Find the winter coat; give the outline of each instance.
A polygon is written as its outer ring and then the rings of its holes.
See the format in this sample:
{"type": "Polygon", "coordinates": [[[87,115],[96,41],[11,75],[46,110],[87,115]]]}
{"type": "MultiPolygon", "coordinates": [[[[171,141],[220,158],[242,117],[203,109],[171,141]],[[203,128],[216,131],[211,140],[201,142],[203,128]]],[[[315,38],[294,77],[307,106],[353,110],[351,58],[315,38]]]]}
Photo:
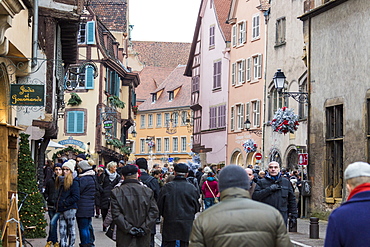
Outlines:
{"type": "Polygon", "coordinates": [[[120,187],[114,188],[112,192],[111,211],[113,219],[117,226],[116,241],[117,247],[148,247],[150,244],[151,234],[151,230],[158,216],[158,208],[154,198],[154,194],[152,190],[140,184],[138,180],[130,179],[124,181],[120,187]],[[133,237],[128,233],[132,227],[140,227],[147,233],[142,237],[133,237]]]}
{"type": "Polygon", "coordinates": [[[145,172],[141,172],[140,181],[144,183],[148,187],[153,190],[154,194],[154,197],[157,202],[159,194],[160,190],[160,187],[157,179],[145,172]]]}
{"type": "Polygon", "coordinates": [[[95,197],[96,190],[95,177],[95,172],[92,170],[88,170],[81,173],[78,178],[80,186],[80,199],[77,203],[78,207],[78,209],[76,213],[76,217],[93,217],[94,215],[95,197]]]}
{"type": "Polygon", "coordinates": [[[100,202],[101,200],[100,208],[103,209],[109,209],[110,203],[110,199],[112,189],[114,188],[116,184],[120,181],[120,176],[117,174],[114,180],[110,182],[109,175],[106,170],[105,170],[103,174],[100,176],[102,176],[101,183],[102,190],[103,190],[100,195],[100,202]]]}
{"type": "Polygon", "coordinates": [[[250,199],[249,192],[243,189],[232,187],[221,192],[221,202],[209,208],[200,214],[194,222],[190,238],[190,247],[212,246],[213,247],[235,246],[266,247],[285,247],[292,246],[287,230],[280,212],[268,205],[254,201],[250,199]]]}
{"type": "Polygon", "coordinates": [[[53,175],[46,184],[44,194],[43,194],[45,199],[47,202],[48,211],[49,210],[54,210],[55,208],[55,204],[57,200],[58,195],[58,191],[55,186],[55,175],[53,175]]]}
{"type": "Polygon", "coordinates": [[[61,176],[57,178],[62,180],[61,184],[58,189],[58,196],[56,204],[56,211],[58,212],[62,212],[66,211],[70,209],[77,209],[77,202],[80,198],[80,192],[79,183],[77,179],[73,179],[73,182],[71,186],[68,190],[64,190],[64,177],[61,176]]]}
{"type": "Polygon", "coordinates": [[[270,205],[274,207],[281,212],[285,222],[287,224],[288,215],[291,213],[293,217],[297,218],[297,206],[296,199],[294,195],[293,187],[288,179],[282,176],[280,176],[275,182],[267,173],[267,176],[257,182],[255,190],[252,196],[253,199],[270,205]],[[278,184],[280,188],[274,192],[272,191],[270,187],[273,184],[278,184]]]}
{"type": "MultiPolygon", "coordinates": [[[[198,181],[196,177],[188,177],[186,178],[188,182],[192,184],[196,187],[198,194],[199,195],[200,195],[200,190],[198,181]]],[[[197,197],[199,198],[199,196],[197,197]]]]}
{"type": "Polygon", "coordinates": [[[341,246],[345,247],[360,246],[369,246],[370,238],[370,233],[367,227],[370,225],[370,218],[369,214],[370,202],[370,191],[364,191],[353,195],[351,199],[345,202],[338,208],[334,210],[331,214],[329,218],[326,234],[325,241],[325,247],[332,247],[341,246]]]}
{"type": "Polygon", "coordinates": [[[217,197],[218,191],[218,182],[216,180],[210,181],[206,180],[203,184],[202,187],[202,191],[205,198],[212,198],[217,197]],[[208,187],[207,185],[208,183],[208,187]]]}
{"type": "Polygon", "coordinates": [[[199,194],[194,186],[187,181],[185,177],[180,176],[176,176],[174,180],[164,185],[160,192],[160,195],[158,201],[158,206],[160,213],[164,218],[162,236],[163,241],[170,241],[179,240],[188,242],[194,217],[200,207],[198,199],[199,194]]]}

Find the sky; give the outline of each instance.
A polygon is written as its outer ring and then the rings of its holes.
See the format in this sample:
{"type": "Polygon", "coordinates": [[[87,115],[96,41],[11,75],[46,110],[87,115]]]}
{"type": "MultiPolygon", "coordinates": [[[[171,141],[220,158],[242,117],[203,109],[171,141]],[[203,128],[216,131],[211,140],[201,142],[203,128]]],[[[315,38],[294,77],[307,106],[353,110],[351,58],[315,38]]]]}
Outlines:
{"type": "Polygon", "coordinates": [[[185,42],[190,42],[192,41],[201,0],[129,0],[129,19],[130,25],[134,25],[131,35],[132,40],[137,41],[185,42]]]}

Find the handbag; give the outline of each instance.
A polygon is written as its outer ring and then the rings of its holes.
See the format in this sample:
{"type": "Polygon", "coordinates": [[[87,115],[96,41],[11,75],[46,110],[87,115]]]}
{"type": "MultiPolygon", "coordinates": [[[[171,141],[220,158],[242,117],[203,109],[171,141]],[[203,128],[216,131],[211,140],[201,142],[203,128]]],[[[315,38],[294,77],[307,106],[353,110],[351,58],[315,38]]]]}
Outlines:
{"type": "Polygon", "coordinates": [[[208,184],[208,181],[205,182],[208,188],[212,194],[212,195],[214,198],[214,202],[216,205],[219,201],[217,197],[216,197],[211,189],[208,184]]]}
{"type": "Polygon", "coordinates": [[[117,240],[113,237],[116,225],[113,221],[110,226],[108,228],[105,234],[105,235],[114,241],[115,241],[117,240]]]}

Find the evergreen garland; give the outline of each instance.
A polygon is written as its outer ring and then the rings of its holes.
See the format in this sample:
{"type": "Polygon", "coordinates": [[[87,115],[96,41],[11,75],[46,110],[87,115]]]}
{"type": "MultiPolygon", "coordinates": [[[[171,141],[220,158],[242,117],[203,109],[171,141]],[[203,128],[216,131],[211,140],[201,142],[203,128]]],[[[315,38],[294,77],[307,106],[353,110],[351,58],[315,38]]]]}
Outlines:
{"type": "MultiPolygon", "coordinates": [[[[20,136],[20,140],[18,158],[18,191],[27,193],[28,195],[27,199],[24,202],[20,212],[20,218],[25,228],[26,233],[27,237],[32,238],[45,238],[46,236],[45,228],[47,225],[44,215],[44,200],[42,195],[38,189],[38,186],[36,176],[36,167],[34,162],[31,156],[31,152],[29,146],[29,140],[28,142],[29,135],[21,132],[20,136]],[[33,229],[27,229],[27,227],[31,227],[33,226],[37,227],[33,229]]],[[[22,200],[22,194],[19,195],[19,200],[22,200]]]]}

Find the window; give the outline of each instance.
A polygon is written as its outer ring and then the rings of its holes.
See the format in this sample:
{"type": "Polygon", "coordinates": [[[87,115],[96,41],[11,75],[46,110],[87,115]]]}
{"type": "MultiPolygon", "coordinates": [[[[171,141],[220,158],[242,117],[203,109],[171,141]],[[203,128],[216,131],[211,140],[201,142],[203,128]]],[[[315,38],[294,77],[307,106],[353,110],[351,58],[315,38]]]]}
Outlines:
{"type": "Polygon", "coordinates": [[[191,120],[188,118],[188,114],[187,111],[182,111],[181,114],[181,125],[183,126],[187,124],[189,122],[186,122],[191,120]]]}
{"type": "Polygon", "coordinates": [[[262,76],[262,70],[261,72],[262,66],[261,68],[262,60],[262,56],[261,54],[257,54],[259,55],[253,57],[253,76],[254,80],[257,80],[261,78],[262,76]]]}
{"type": "Polygon", "coordinates": [[[169,101],[172,101],[174,98],[174,91],[170,91],[168,92],[169,96],[169,101]]]}
{"type": "Polygon", "coordinates": [[[178,112],[174,112],[172,115],[173,119],[173,127],[177,127],[178,125],[178,112]]]}
{"type": "Polygon", "coordinates": [[[141,115],[140,118],[140,128],[145,128],[145,124],[146,120],[145,122],[146,118],[145,120],[145,115],[141,115]]]}
{"type": "Polygon", "coordinates": [[[87,65],[87,66],[81,69],[78,67],[70,67],[68,70],[66,83],[69,88],[69,85],[77,85],[76,89],[94,89],[94,67],[90,65],[87,65]]]}
{"type": "Polygon", "coordinates": [[[209,42],[209,48],[211,49],[215,47],[215,25],[211,25],[210,27],[209,42]]]}
{"type": "Polygon", "coordinates": [[[145,143],[146,145],[145,139],[140,139],[140,153],[145,153],[145,143]]]}
{"type": "Polygon", "coordinates": [[[337,106],[326,107],[326,148],[327,152],[326,157],[326,169],[325,190],[326,202],[331,203],[339,202],[342,200],[343,180],[343,105],[335,105],[337,106]]]}
{"type": "Polygon", "coordinates": [[[277,90],[273,87],[270,92],[269,99],[269,110],[270,108],[269,115],[269,119],[272,119],[274,115],[277,110],[285,105],[285,100],[283,96],[284,95],[279,94],[277,90]]]}
{"type": "Polygon", "coordinates": [[[245,43],[246,41],[246,23],[247,22],[243,21],[239,23],[238,24],[238,45],[241,45],[245,43]]]}
{"type": "Polygon", "coordinates": [[[173,152],[178,152],[178,137],[173,137],[173,152]]]}
{"type": "Polygon", "coordinates": [[[192,92],[196,92],[199,91],[199,83],[200,79],[199,75],[192,77],[192,92]]]}
{"type": "Polygon", "coordinates": [[[245,59],[238,61],[237,64],[237,84],[239,84],[239,85],[245,82],[245,77],[246,63],[245,59]]]}
{"type": "Polygon", "coordinates": [[[226,105],[221,105],[219,106],[218,107],[218,126],[219,128],[223,128],[226,127],[226,105]]]}
{"type": "Polygon", "coordinates": [[[210,129],[214,129],[217,128],[217,107],[213,106],[214,107],[210,107],[209,118],[210,116],[209,123],[209,127],[210,129]]]}
{"type": "Polygon", "coordinates": [[[220,60],[213,63],[213,89],[216,89],[221,88],[221,60],[220,60]]]}
{"type": "Polygon", "coordinates": [[[148,114],[148,128],[152,128],[153,126],[153,115],[152,114],[148,114]]]}
{"type": "Polygon", "coordinates": [[[106,91],[111,95],[119,96],[120,88],[121,85],[119,76],[117,72],[107,68],[106,71],[107,75],[106,82],[106,91]]]}
{"type": "Polygon", "coordinates": [[[155,103],[157,100],[157,94],[155,93],[153,93],[151,94],[152,98],[151,96],[152,100],[152,103],[155,103]]]}
{"type": "Polygon", "coordinates": [[[74,133],[78,134],[85,133],[85,111],[68,111],[67,114],[67,124],[66,133],[74,133]]]}
{"type": "Polygon", "coordinates": [[[181,137],[181,152],[186,152],[187,150],[187,140],[186,139],[188,138],[184,137],[181,137]]]}
{"type": "Polygon", "coordinates": [[[162,139],[160,138],[156,138],[156,152],[158,153],[162,152],[162,139]]]}
{"type": "Polygon", "coordinates": [[[170,122],[170,114],[169,113],[165,113],[165,122],[166,126],[169,126],[170,122]]]}
{"type": "Polygon", "coordinates": [[[234,124],[235,126],[234,120],[235,122],[234,117],[235,119],[234,113],[235,115],[234,111],[234,107],[231,107],[230,114],[230,130],[233,131],[235,127],[234,124]]]}
{"type": "Polygon", "coordinates": [[[260,35],[260,21],[259,14],[257,14],[253,16],[252,23],[252,40],[258,39],[260,35]]]}
{"type": "Polygon", "coordinates": [[[239,104],[237,105],[236,106],[236,111],[237,117],[236,115],[237,121],[237,129],[239,130],[243,129],[244,123],[243,118],[244,120],[244,104],[239,104]]]}
{"type": "Polygon", "coordinates": [[[252,101],[251,104],[252,102],[252,106],[253,122],[252,120],[253,127],[260,127],[260,100],[256,100],[258,101],[252,101]]]}
{"type": "Polygon", "coordinates": [[[157,118],[156,116],[156,127],[161,127],[162,125],[162,114],[158,113],[160,114],[156,114],[157,118]]]}
{"type": "Polygon", "coordinates": [[[169,152],[169,138],[165,137],[167,138],[164,138],[164,152],[169,152]]]}
{"type": "Polygon", "coordinates": [[[95,21],[88,21],[90,22],[86,22],[80,23],[78,37],[78,43],[81,44],[95,44],[95,21]]]}
{"type": "Polygon", "coordinates": [[[277,46],[282,45],[286,43],[286,18],[284,17],[277,19],[276,24],[276,36],[275,45],[277,46]]]}

